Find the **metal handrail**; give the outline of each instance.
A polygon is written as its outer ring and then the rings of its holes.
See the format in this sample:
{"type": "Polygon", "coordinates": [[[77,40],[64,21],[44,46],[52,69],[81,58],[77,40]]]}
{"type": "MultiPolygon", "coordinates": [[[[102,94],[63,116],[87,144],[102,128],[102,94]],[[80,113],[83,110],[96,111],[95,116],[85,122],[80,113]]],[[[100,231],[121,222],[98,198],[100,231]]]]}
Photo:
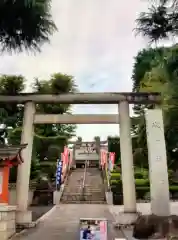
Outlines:
{"type": "Polygon", "coordinates": [[[86,200],[84,198],[85,188],[86,174],[87,169],[87,165],[88,161],[86,159],[85,163],[84,172],[82,184],[82,194],[81,198],[82,196],[82,200],[86,200]]]}

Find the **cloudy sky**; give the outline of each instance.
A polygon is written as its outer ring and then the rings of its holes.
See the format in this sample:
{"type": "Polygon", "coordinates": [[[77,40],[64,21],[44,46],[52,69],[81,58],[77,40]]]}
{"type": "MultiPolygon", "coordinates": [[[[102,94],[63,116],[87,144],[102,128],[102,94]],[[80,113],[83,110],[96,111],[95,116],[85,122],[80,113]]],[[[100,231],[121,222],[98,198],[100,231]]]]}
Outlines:
{"type": "MultiPolygon", "coordinates": [[[[125,1],[117,0],[52,0],[52,11],[54,20],[59,30],[51,39],[51,44],[43,46],[41,54],[31,55],[24,53],[17,55],[10,56],[6,54],[1,58],[0,73],[7,74],[23,74],[28,80],[28,90],[34,77],[45,78],[49,77],[53,72],[60,72],[70,74],[74,76],[79,87],[80,91],[87,92],[131,91],[132,87],[131,77],[133,61],[133,58],[137,53],[141,49],[146,45],[145,41],[140,37],[135,37],[133,31],[138,13],[146,9],[146,1],[140,0],[125,1]]],[[[77,134],[86,140],[90,140],[97,135],[104,139],[109,135],[117,135],[119,132],[117,125],[80,125],[77,130],[77,134]]],[[[73,108],[73,113],[117,113],[117,106],[87,105],[75,105],[73,108]]]]}

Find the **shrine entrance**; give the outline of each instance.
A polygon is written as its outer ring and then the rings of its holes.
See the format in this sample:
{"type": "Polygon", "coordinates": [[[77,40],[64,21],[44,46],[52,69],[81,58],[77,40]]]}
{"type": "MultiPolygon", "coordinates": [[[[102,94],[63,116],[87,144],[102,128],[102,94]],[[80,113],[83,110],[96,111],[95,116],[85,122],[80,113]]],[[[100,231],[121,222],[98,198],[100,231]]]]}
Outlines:
{"type": "Polygon", "coordinates": [[[97,140],[99,141],[86,142],[78,143],[74,143],[73,148],[73,161],[76,168],[85,166],[85,162],[87,159],[88,163],[87,166],[90,167],[99,167],[100,159],[100,139],[97,140]]]}
{"type": "MultiPolygon", "coordinates": [[[[26,148],[22,150],[22,158],[24,159],[24,163],[18,167],[17,188],[17,212],[16,216],[17,223],[24,224],[31,222],[31,214],[28,210],[28,193],[33,141],[34,124],[52,124],[57,123],[74,124],[119,124],[120,128],[121,162],[123,186],[124,208],[124,213],[137,213],[134,175],[132,148],[132,142],[130,130],[129,104],[154,104],[159,105],[161,101],[161,97],[159,93],[80,93],[72,94],[50,95],[39,95],[27,93],[14,96],[8,96],[0,95],[0,102],[16,103],[25,104],[23,126],[21,140],[21,144],[28,144],[26,148]],[[88,115],[78,114],[80,115],[40,114],[36,113],[35,105],[39,103],[84,104],[117,104],[118,108],[119,114],[112,114],[88,115]]],[[[163,122],[161,109],[156,108],[152,110],[146,110],[145,115],[146,119],[149,160],[152,204],[152,210],[154,214],[161,215],[169,215],[169,193],[166,154],[163,122]]]]}

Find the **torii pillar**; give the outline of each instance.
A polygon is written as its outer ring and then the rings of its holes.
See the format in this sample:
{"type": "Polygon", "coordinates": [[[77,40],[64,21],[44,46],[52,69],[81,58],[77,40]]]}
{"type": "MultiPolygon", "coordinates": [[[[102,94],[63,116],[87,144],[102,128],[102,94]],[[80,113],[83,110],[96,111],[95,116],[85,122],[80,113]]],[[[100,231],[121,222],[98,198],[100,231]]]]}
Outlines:
{"type": "Polygon", "coordinates": [[[131,123],[130,125],[129,107],[129,103],[126,101],[121,101],[119,104],[119,110],[120,132],[120,139],[121,159],[122,179],[123,193],[124,211],[120,214],[121,216],[118,223],[123,224],[129,224],[133,223],[136,219],[137,218],[136,197],[135,185],[134,174],[133,158],[132,145],[132,140],[130,131],[131,123]]]}
{"type": "Polygon", "coordinates": [[[25,144],[26,143],[28,144],[26,148],[22,150],[21,154],[23,159],[24,159],[24,163],[22,165],[18,166],[17,183],[16,189],[17,199],[17,209],[16,220],[17,224],[24,225],[28,226],[32,221],[32,215],[30,211],[28,211],[29,188],[29,186],[31,165],[32,151],[34,132],[34,124],[33,126],[35,111],[35,103],[31,102],[27,102],[24,107],[24,114],[22,131],[21,140],[21,144],[25,144]]]}

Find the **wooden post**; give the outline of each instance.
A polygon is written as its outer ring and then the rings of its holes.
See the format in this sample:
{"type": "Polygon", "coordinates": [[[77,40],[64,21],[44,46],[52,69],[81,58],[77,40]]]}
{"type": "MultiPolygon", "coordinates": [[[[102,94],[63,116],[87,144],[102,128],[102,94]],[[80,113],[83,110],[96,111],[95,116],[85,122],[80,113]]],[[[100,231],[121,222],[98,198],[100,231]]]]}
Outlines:
{"type": "Polygon", "coordinates": [[[1,167],[0,168],[0,204],[8,204],[9,198],[9,191],[8,187],[9,183],[9,166],[3,166],[1,167]]]}

